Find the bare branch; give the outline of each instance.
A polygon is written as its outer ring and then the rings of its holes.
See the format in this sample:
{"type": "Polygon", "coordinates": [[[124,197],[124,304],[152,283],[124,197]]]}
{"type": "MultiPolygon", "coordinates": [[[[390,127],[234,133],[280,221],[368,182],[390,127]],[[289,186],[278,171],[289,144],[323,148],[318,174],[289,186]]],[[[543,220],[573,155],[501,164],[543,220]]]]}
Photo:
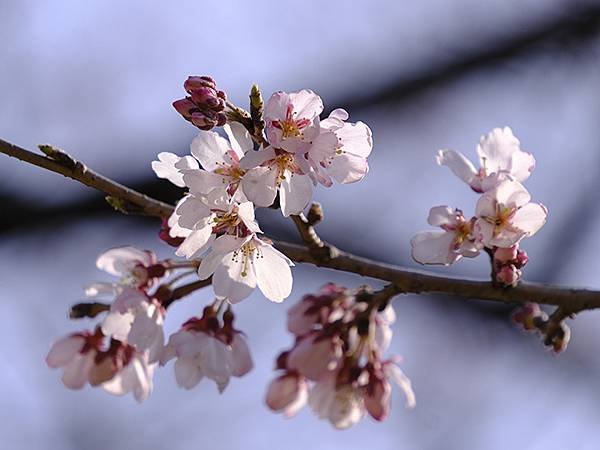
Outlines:
{"type": "Polygon", "coordinates": [[[127,205],[132,204],[136,206],[135,210],[129,212],[158,217],[165,217],[171,214],[173,207],[167,204],[151,198],[105,177],[90,169],[63,151],[47,145],[40,147],[46,156],[39,155],[0,139],[0,152],[37,166],[73,179],[102,192],[113,198],[120,199],[122,209],[127,210],[127,205]]]}

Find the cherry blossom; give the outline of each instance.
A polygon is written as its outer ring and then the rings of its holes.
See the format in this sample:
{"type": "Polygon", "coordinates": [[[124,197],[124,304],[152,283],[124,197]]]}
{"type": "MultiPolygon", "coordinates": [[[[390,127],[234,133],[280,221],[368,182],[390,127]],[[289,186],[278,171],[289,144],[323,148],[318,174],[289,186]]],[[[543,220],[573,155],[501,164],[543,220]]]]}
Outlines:
{"type": "Polygon", "coordinates": [[[176,255],[191,259],[199,256],[209,250],[215,238],[221,235],[226,234],[240,237],[244,237],[261,231],[255,220],[254,207],[250,202],[239,203],[231,200],[226,191],[222,189],[213,189],[208,196],[201,196],[189,195],[183,201],[179,203],[175,211],[177,215],[179,227],[190,231],[176,251],[176,255]]]}
{"type": "Polygon", "coordinates": [[[152,378],[155,365],[148,362],[148,352],[140,352],[130,345],[111,338],[109,347],[105,350],[105,337],[99,328],[94,333],[86,332],[72,334],[55,342],[49,352],[46,361],[49,367],[54,368],[64,367],[62,380],[66,387],[73,389],[82,389],[87,382],[92,386],[100,386],[109,393],[116,395],[122,395],[132,391],[137,401],[145,401],[152,389],[152,378]]]}
{"type": "MultiPolygon", "coordinates": [[[[98,268],[112,275],[119,277],[119,285],[127,285],[142,288],[146,288],[152,286],[155,282],[166,274],[166,268],[163,264],[158,262],[156,256],[153,252],[140,250],[134,247],[128,246],[112,248],[101,254],[97,259],[96,264],[98,268]]],[[[111,291],[111,286],[106,283],[97,283],[90,286],[88,290],[88,295],[93,295],[101,291],[111,291]]]]}
{"type": "Polygon", "coordinates": [[[102,324],[102,331],[106,335],[121,341],[126,341],[140,351],[148,350],[148,361],[157,362],[164,345],[164,333],[163,328],[165,311],[156,299],[151,299],[145,292],[129,287],[122,290],[111,305],[109,314],[105,318],[102,324]]]}
{"type": "Polygon", "coordinates": [[[476,213],[475,232],[486,247],[511,247],[525,237],[532,236],[544,225],[547,215],[547,210],[542,204],[530,203],[531,197],[527,191],[519,182],[508,180],[500,183],[493,189],[483,194],[477,202],[476,213]]]}
{"type": "Polygon", "coordinates": [[[237,303],[250,295],[257,286],[268,299],[274,302],[280,302],[289,296],[292,286],[292,277],[290,267],[294,265],[288,258],[273,247],[268,241],[260,239],[254,233],[244,237],[239,237],[225,234],[215,240],[210,251],[202,260],[198,270],[198,274],[201,280],[209,278],[212,274],[212,282],[215,294],[220,297],[226,297],[232,303],[237,303]]]}
{"type": "Polygon", "coordinates": [[[224,327],[220,329],[214,315],[206,314],[201,319],[195,318],[191,319],[183,325],[181,330],[170,336],[168,345],[164,348],[160,362],[162,366],[173,358],[177,358],[174,368],[177,384],[186,389],[190,389],[197,385],[204,376],[215,382],[220,392],[224,390],[228,384],[231,376],[240,377],[249,372],[253,366],[252,360],[246,343],[240,332],[227,325],[234,319],[226,319],[224,327]]]}
{"type": "MultiPolygon", "coordinates": [[[[246,152],[253,150],[253,143],[247,130],[240,124],[234,122],[223,126],[229,140],[212,131],[200,131],[190,145],[191,156],[179,157],[171,153],[159,153],[159,161],[152,162],[152,167],[158,177],[167,179],[177,186],[189,188],[190,192],[197,195],[208,195],[214,188],[225,188],[231,196],[235,193],[245,172],[239,165],[240,160],[246,152]]],[[[241,201],[246,200],[240,192],[237,198],[241,201]]]]}
{"type": "Polygon", "coordinates": [[[161,178],[166,179],[178,187],[185,187],[183,176],[184,170],[195,169],[199,169],[199,165],[196,159],[191,156],[180,157],[175,154],[168,152],[162,152],[158,154],[158,161],[153,161],[151,164],[152,168],[158,177],[161,178]]]}
{"type": "Polygon", "coordinates": [[[473,220],[467,221],[463,215],[462,211],[445,206],[432,207],[429,213],[428,221],[429,225],[440,227],[443,231],[425,231],[418,233],[411,239],[412,255],[413,259],[422,264],[438,264],[449,265],[463,257],[473,257],[477,256],[482,245],[476,240],[473,231],[473,220]]]}
{"type": "Polygon", "coordinates": [[[507,179],[512,179],[521,182],[529,177],[535,166],[535,160],[532,155],[520,149],[520,142],[513,134],[509,127],[502,128],[496,128],[486,135],[481,137],[477,150],[480,161],[480,167],[478,171],[473,164],[461,153],[450,150],[439,150],[436,160],[438,164],[448,166],[457,176],[468,184],[476,192],[485,192],[493,188],[497,183],[507,179]]]}
{"type": "Polygon", "coordinates": [[[331,176],[339,183],[352,183],[362,180],[367,173],[369,168],[367,158],[370,154],[373,146],[372,133],[369,127],[364,122],[347,123],[348,113],[342,109],[335,109],[328,118],[320,122],[321,131],[319,136],[315,138],[308,152],[308,158],[319,182],[326,186],[332,186],[331,176]]]}
{"type": "Polygon", "coordinates": [[[365,413],[364,403],[361,391],[358,387],[352,384],[345,384],[339,385],[337,381],[337,372],[332,371],[322,376],[317,382],[310,392],[308,402],[311,408],[317,415],[321,419],[327,419],[335,428],[344,429],[351,427],[361,420],[365,413]]]}
{"type": "Polygon", "coordinates": [[[319,135],[318,117],[323,110],[323,103],[320,97],[312,91],[304,89],[298,92],[288,93],[280,91],[273,94],[265,105],[264,116],[267,137],[270,143],[274,148],[281,149],[293,153],[306,153],[311,141],[319,135]]]}
{"type": "Polygon", "coordinates": [[[294,154],[284,150],[268,147],[256,152],[248,153],[240,162],[241,167],[248,170],[241,182],[243,191],[249,200],[253,202],[256,206],[265,207],[272,205],[278,193],[281,210],[284,216],[298,214],[304,210],[312,197],[313,189],[313,180],[309,174],[311,169],[307,161],[302,154],[294,154]]]}
{"type": "Polygon", "coordinates": [[[52,368],[64,368],[62,379],[65,386],[70,389],[82,389],[90,380],[90,375],[95,364],[96,357],[101,349],[104,336],[98,331],[94,333],[87,332],[79,333],[75,333],[60,339],[53,344],[46,358],[47,365],[52,368]]]}

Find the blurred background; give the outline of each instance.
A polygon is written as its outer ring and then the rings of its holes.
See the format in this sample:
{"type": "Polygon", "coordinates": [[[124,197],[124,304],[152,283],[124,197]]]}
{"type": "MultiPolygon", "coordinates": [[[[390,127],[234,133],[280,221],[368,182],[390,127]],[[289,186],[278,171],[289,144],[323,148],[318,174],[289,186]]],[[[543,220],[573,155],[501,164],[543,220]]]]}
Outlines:
{"type": "MultiPolygon", "coordinates": [[[[196,131],[171,108],[171,101],[183,97],[182,83],[188,75],[211,74],[235,103],[244,106],[251,83],[259,83],[266,98],[275,90],[313,89],[322,96],[328,110],[341,106],[372,127],[375,145],[367,178],[359,184],[317,189],[314,197],[325,207],[326,219],[318,231],[335,245],[361,255],[411,267],[408,238],[425,227],[429,206],[448,203],[472,214],[477,196],[447,170],[434,164],[437,149],[453,148],[474,159],[479,136],[498,126],[510,126],[538,164],[526,187],[550,210],[548,225],[523,244],[530,257],[524,279],[600,289],[598,265],[600,209],[600,1],[550,0],[481,0],[244,2],[0,1],[0,138],[33,150],[38,143],[55,144],[102,173],[169,202],[181,194],[153,175],[149,164],[161,150],[185,154],[196,131]]],[[[173,250],[157,240],[158,222],[114,214],[97,192],[0,154],[0,303],[4,317],[0,331],[0,444],[3,449],[298,449],[597,449],[600,445],[600,314],[590,311],[575,320],[569,350],[557,357],[546,351],[536,337],[522,334],[509,323],[510,306],[445,297],[407,296],[395,300],[397,316],[392,352],[404,356],[403,369],[413,380],[418,408],[407,412],[397,392],[391,417],[381,424],[367,418],[349,431],[339,432],[304,409],[293,421],[268,412],[263,400],[276,355],[293,341],[285,330],[285,311],[294,301],[329,280],[355,287],[366,279],[301,265],[294,270],[294,294],[282,305],[275,305],[256,294],[237,307],[239,327],[247,333],[257,367],[248,376],[233,381],[222,396],[209,381],[188,392],[176,388],[171,366],[157,372],[154,394],[143,405],[90,388],[74,393],[62,387],[59,372],[47,369],[43,361],[53,339],[92,324],[67,320],[68,307],[83,298],[82,285],[107,278],[94,267],[95,255],[112,246],[131,244],[169,256],[173,250]]],[[[211,299],[209,289],[173,306],[166,327],[172,332],[211,299]]],[[[261,226],[272,236],[296,241],[293,228],[276,212],[261,213],[261,226]]],[[[463,261],[439,272],[482,278],[489,276],[487,259],[463,261]]]]}

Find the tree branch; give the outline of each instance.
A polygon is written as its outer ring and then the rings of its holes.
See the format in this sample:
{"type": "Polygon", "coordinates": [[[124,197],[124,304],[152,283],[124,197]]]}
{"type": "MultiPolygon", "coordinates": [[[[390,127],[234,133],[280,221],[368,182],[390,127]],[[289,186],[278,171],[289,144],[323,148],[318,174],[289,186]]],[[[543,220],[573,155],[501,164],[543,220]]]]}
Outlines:
{"type": "MultiPolygon", "coordinates": [[[[429,274],[422,271],[408,269],[371,260],[338,250],[335,255],[319,254],[307,246],[275,241],[274,246],[294,261],[352,273],[393,283],[393,289],[403,293],[426,293],[450,295],[507,303],[523,303],[531,302],[562,307],[564,311],[575,312],[590,309],[600,308],[600,291],[560,287],[535,283],[522,282],[515,288],[495,288],[490,281],[477,281],[429,274]]],[[[89,169],[63,152],[45,157],[33,153],[4,141],[0,139],[0,152],[54,172],[67,176],[114,197],[135,204],[146,216],[165,217],[172,213],[173,206],[163,203],[117,183],[89,169]]],[[[194,290],[208,284],[209,280],[196,282],[188,287],[194,290]]],[[[307,218],[301,223],[296,219],[296,224],[302,228],[310,225],[307,218]]],[[[176,296],[187,295],[187,288],[181,287],[176,296]]]]}
{"type": "Polygon", "coordinates": [[[20,160],[68,177],[107,194],[112,199],[119,199],[120,203],[109,200],[110,205],[121,211],[158,217],[165,217],[171,214],[173,207],[167,204],[151,198],[105,177],[90,169],[63,151],[51,146],[39,146],[46,156],[42,156],[0,139],[0,152],[20,160]]]}

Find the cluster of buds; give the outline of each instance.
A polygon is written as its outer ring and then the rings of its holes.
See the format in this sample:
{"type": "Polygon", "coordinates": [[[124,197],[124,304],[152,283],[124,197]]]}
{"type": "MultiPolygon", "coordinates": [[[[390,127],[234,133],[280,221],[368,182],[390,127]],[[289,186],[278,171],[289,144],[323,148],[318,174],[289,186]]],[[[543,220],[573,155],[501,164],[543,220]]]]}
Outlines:
{"type": "Polygon", "coordinates": [[[294,416],[307,402],[320,419],[327,419],[337,428],[347,428],[355,424],[367,413],[377,420],[384,420],[389,413],[391,402],[391,381],[396,382],[406,395],[409,408],[415,404],[410,382],[397,365],[398,358],[383,360],[382,356],[389,346],[392,333],[390,326],[395,319],[392,307],[376,301],[376,297],[367,287],[354,291],[332,284],[326,284],[317,295],[307,295],[288,312],[288,330],[295,335],[295,344],[291,349],[280,354],[276,363],[276,369],[281,371],[280,375],[272,381],[267,392],[266,403],[273,411],[282,412],[286,417],[294,416]]]}
{"type": "Polygon", "coordinates": [[[529,177],[535,166],[535,160],[531,154],[521,150],[519,141],[509,127],[495,129],[481,138],[477,150],[480,161],[479,170],[463,154],[450,150],[440,150],[437,156],[438,164],[447,166],[474,191],[481,195],[476,204],[474,217],[468,219],[464,217],[462,211],[445,206],[431,208],[428,220],[429,225],[441,228],[441,231],[423,231],[414,236],[411,241],[413,259],[422,264],[451,264],[463,257],[477,257],[483,248],[492,258],[492,283],[506,287],[516,286],[522,276],[522,270],[528,259],[526,253],[518,248],[522,239],[533,235],[546,223],[547,209],[541,204],[531,202],[531,196],[521,183],[529,177]]]}
{"type": "Polygon", "coordinates": [[[491,250],[490,254],[492,258],[492,263],[493,283],[503,287],[513,287],[517,285],[522,276],[522,268],[528,263],[528,257],[526,251],[519,249],[519,243],[507,248],[500,248],[496,247],[491,250]]]}
{"type": "Polygon", "coordinates": [[[513,321],[524,330],[530,332],[539,334],[543,339],[544,345],[552,349],[555,353],[559,353],[565,350],[570,340],[571,333],[570,328],[561,317],[557,321],[553,316],[549,316],[541,309],[537,303],[527,303],[515,311],[512,316],[513,321]]]}
{"type": "Polygon", "coordinates": [[[241,332],[233,328],[234,314],[229,308],[223,313],[221,326],[216,305],[225,305],[228,299],[216,299],[215,305],[207,307],[201,319],[193,318],[184,324],[180,331],[172,335],[166,346],[163,326],[168,306],[175,300],[173,284],[181,278],[195,273],[196,264],[168,260],[158,261],[154,253],[130,247],[120,247],[109,250],[98,257],[96,266],[119,278],[117,283],[94,283],[86,288],[87,297],[95,300],[110,299],[111,303],[83,303],[75,305],[71,314],[71,318],[92,317],[106,313],[95,332],[74,333],[55,342],[47,356],[47,365],[53,368],[64,367],[63,382],[69,389],[81,389],[87,382],[92,386],[100,386],[107,392],[118,395],[132,391],[137,401],[145,401],[152,389],[152,377],[159,362],[163,365],[174,356],[179,357],[175,367],[176,378],[179,385],[189,390],[203,375],[215,380],[221,391],[226,386],[230,375],[242,376],[253,367],[249,351],[241,332]],[[180,268],[186,271],[167,281],[162,280],[180,268]]]}
{"type": "Polygon", "coordinates": [[[174,102],[173,106],[185,119],[189,121],[201,130],[209,130],[216,126],[222,126],[228,121],[224,111],[226,104],[226,95],[224,91],[218,90],[214,79],[208,76],[191,76],[184,82],[184,88],[188,94],[184,99],[180,99],[174,102]]]}

